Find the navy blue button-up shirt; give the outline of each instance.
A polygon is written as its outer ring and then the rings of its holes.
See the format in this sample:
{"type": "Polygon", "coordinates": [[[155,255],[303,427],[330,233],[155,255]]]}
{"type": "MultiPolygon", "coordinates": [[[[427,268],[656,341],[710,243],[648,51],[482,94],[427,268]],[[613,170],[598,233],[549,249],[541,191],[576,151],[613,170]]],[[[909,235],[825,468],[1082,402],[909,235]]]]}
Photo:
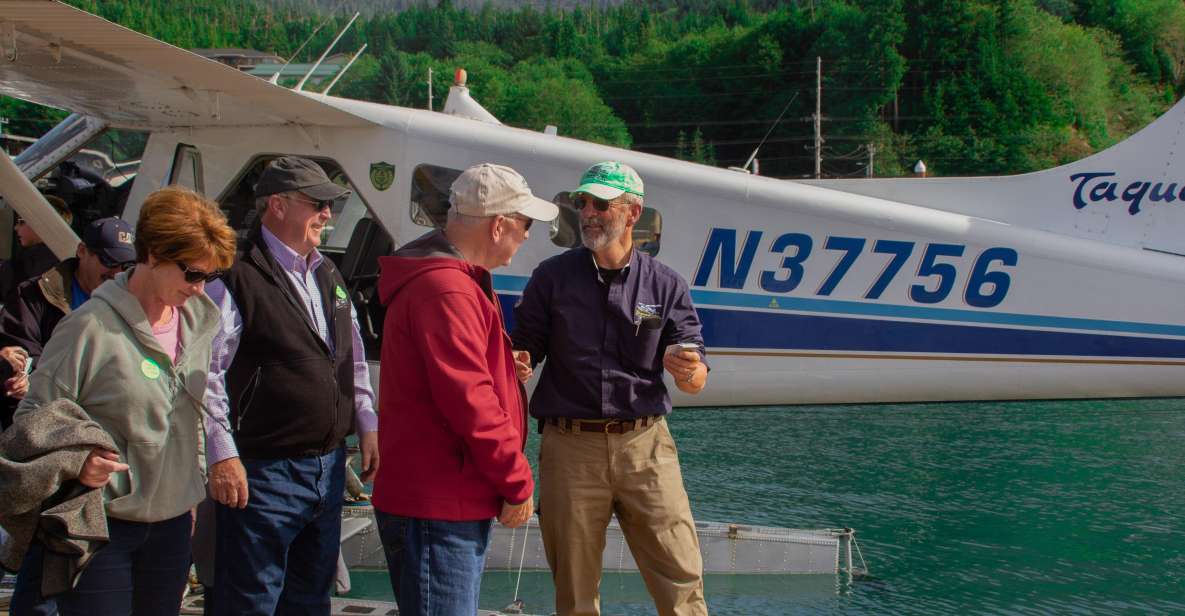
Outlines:
{"type": "Polygon", "coordinates": [[[580,247],[543,261],[533,273],[514,312],[513,348],[530,352],[533,364],[545,362],[539,382],[530,401],[530,413],[537,418],[553,417],[625,419],[670,414],[671,401],[663,379],[662,357],[668,344],[693,342],[704,352],[701,325],[692,305],[687,284],[674,270],[636,249],[632,251],[630,264],[605,287],[590,250],[580,247]]]}

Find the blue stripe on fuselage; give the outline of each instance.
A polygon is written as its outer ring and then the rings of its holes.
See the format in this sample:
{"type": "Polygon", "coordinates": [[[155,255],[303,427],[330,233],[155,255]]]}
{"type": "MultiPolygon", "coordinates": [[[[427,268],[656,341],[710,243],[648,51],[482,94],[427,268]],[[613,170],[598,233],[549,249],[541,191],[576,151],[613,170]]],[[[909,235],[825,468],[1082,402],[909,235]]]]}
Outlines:
{"type": "MultiPolygon", "coordinates": [[[[1099,357],[1185,358],[1185,340],[1127,336],[1095,331],[1042,331],[998,326],[1005,325],[1185,336],[1185,326],[936,308],[695,290],[691,291],[704,327],[705,341],[708,347],[739,349],[949,354],[1099,357]],[[882,317],[930,319],[926,322],[891,320],[882,317]],[[801,314],[798,310],[832,314],[801,314]],[[770,300],[776,300],[777,308],[770,308],[770,300]]],[[[526,283],[526,277],[494,276],[508,329],[513,329],[513,306],[526,283]]]]}

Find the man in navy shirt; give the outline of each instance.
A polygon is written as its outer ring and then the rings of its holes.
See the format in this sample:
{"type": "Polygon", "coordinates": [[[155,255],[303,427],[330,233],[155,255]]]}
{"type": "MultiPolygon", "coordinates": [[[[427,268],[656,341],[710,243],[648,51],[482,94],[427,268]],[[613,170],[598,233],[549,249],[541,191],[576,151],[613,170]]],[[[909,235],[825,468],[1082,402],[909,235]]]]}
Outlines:
{"type": "Polygon", "coordinates": [[[556,611],[561,616],[600,614],[599,587],[606,528],[615,513],[660,615],[708,614],[703,596],[702,562],[690,507],[681,476],[675,444],[664,419],[672,410],[663,374],[664,368],[680,390],[694,395],[705,387],[708,374],[700,323],[692,305],[687,284],[675,271],[635,248],[631,234],[642,213],[643,183],[632,167],[616,162],[602,162],[588,169],[571,197],[579,212],[583,246],[542,262],[533,274],[516,309],[512,338],[521,379],[528,378],[534,365],[547,361],[529,407],[543,428],[539,467],[540,518],[545,549],[556,588],[556,611]]]}

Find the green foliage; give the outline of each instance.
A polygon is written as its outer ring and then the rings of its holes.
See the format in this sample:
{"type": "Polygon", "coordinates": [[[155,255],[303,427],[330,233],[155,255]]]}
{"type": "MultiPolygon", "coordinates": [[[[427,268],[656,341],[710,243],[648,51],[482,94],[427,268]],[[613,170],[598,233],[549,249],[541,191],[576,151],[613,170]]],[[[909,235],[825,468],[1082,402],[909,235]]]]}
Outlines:
{"type": "MultiPolygon", "coordinates": [[[[555,9],[501,8],[464,1],[373,0],[371,13],[356,22],[337,49],[369,48],[334,90],[335,95],[420,108],[428,106],[428,68],[432,68],[434,108],[441,108],[456,67],[466,68],[473,96],[506,124],[536,130],[556,124],[559,134],[712,164],[740,166],[768,132],[759,154],[763,174],[795,178],[811,172],[817,57],[822,58],[823,166],[830,175],[864,175],[870,143],[875,149],[877,175],[905,175],[920,157],[938,174],[1018,173],[1067,162],[1107,146],[1147,124],[1185,91],[1185,1],[1173,0],[657,0],[555,9]]],[[[175,0],[71,0],[74,5],[182,47],[246,47],[291,56],[308,40],[295,61],[308,61],[320,53],[346,21],[346,10],[328,18],[322,11],[335,0],[192,0],[180,11],[175,0]]],[[[62,113],[0,98],[0,114],[12,119],[9,130],[35,135],[62,113]]]]}

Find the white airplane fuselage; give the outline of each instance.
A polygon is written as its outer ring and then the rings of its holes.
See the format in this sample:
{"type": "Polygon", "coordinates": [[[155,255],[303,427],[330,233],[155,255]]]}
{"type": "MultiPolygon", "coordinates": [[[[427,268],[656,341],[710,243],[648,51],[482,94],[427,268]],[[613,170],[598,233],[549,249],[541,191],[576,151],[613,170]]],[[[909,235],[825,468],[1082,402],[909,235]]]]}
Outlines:
{"type": "MultiPolygon", "coordinates": [[[[1063,167],[1012,177],[794,182],[760,177],[500,125],[461,89],[450,114],[408,109],[288,90],[140,34],[67,5],[45,0],[0,0],[4,58],[0,58],[0,93],[74,111],[91,127],[61,132],[61,152],[84,146],[84,137],[106,126],[151,132],[123,217],[134,220],[145,195],[169,183],[186,183],[245,215],[250,206],[250,178],[265,157],[287,154],[311,156],[339,170],[357,197],[336,214],[325,251],[343,253],[360,218],[374,218],[399,246],[430,230],[433,219],[413,204],[413,192],[428,190],[438,207],[447,197],[448,175],[485,161],[512,166],[545,198],[560,198],[592,163],[615,159],[634,166],[645,182],[645,206],[662,218],[660,232],[645,237],[660,259],[685,277],[702,320],[712,369],[707,389],[698,396],[674,395],[677,405],[732,405],[1185,395],[1185,102],[1180,102],[1149,127],[1103,152],[1063,167]]],[[[0,192],[60,255],[72,254],[78,240],[21,175],[35,176],[57,161],[47,154],[36,168],[0,164],[0,192]]],[[[575,242],[571,227],[554,238],[538,226],[509,266],[492,273],[511,328],[514,302],[537,264],[575,242]]]]}
{"type": "MultiPolygon", "coordinates": [[[[662,213],[659,258],[686,278],[702,320],[712,368],[709,387],[698,397],[676,395],[678,405],[726,405],[1185,395],[1185,328],[1179,307],[1185,297],[1185,260],[1178,256],[832,189],[744,174],[436,113],[330,98],[314,97],[375,122],[380,128],[215,128],[154,132],[124,216],[134,219],[143,196],[166,183],[179,143],[200,151],[205,193],[217,198],[227,190],[253,158],[266,154],[294,154],[328,158],[340,165],[371,212],[399,246],[432,229],[412,221],[412,171],[424,164],[459,170],[480,162],[498,162],[521,171],[537,194],[547,199],[572,188],[585,166],[612,158],[634,165],[646,183],[645,205],[662,213]],[[381,191],[367,176],[376,162],[394,166],[394,181],[381,191]]],[[[539,261],[563,251],[538,227],[509,266],[493,272],[511,328],[513,303],[539,261]]]]}

